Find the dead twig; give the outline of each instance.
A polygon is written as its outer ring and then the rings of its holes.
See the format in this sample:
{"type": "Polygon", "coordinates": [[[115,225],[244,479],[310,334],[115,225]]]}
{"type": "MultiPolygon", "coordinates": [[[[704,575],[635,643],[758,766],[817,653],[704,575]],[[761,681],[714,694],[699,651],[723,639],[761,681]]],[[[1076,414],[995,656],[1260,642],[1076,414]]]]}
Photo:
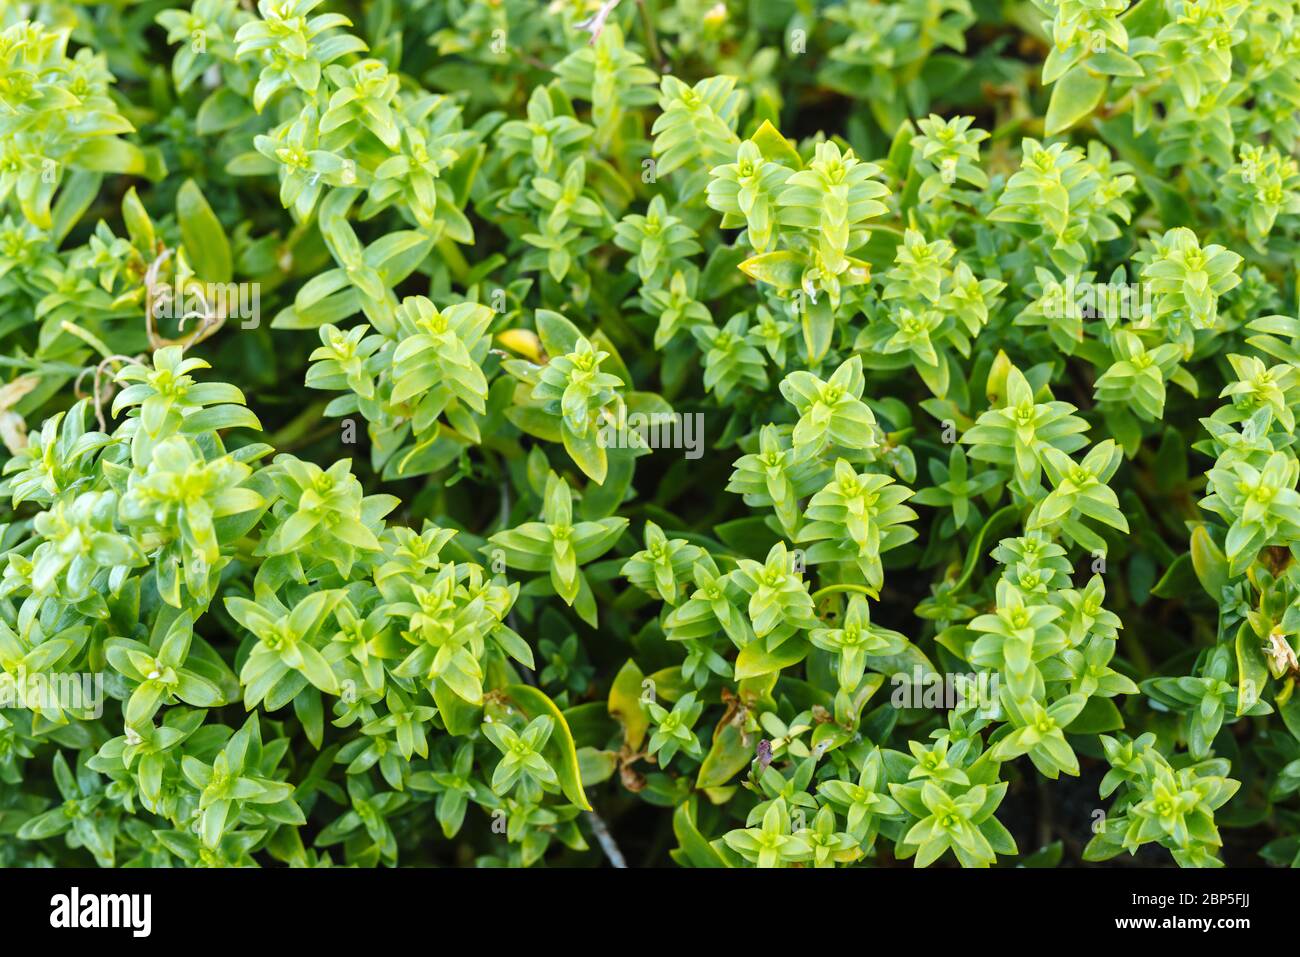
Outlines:
{"type": "Polygon", "coordinates": [[[592,35],[589,44],[595,44],[602,32],[609,17],[618,6],[621,0],[604,0],[599,9],[590,17],[576,24],[577,28],[587,31],[592,35]]]}
{"type": "MultiPolygon", "coordinates": [[[[103,411],[103,404],[111,397],[107,394],[101,394],[101,382],[109,364],[114,363],[121,364],[134,364],[145,365],[144,356],[131,357],[119,354],[114,354],[104,358],[93,368],[94,375],[92,389],[92,397],[96,418],[101,432],[107,432],[107,424],[103,411]]],[[[84,397],[81,388],[82,380],[92,369],[86,367],[77,377],[74,383],[74,391],[78,398],[84,397]]],[[[115,376],[117,370],[112,371],[115,376]]]]}
{"type": "Polygon", "coordinates": [[[626,860],[603,819],[594,810],[586,812],[592,828],[594,836],[612,867],[622,869],[627,868],[626,860]]]}
{"type": "MultiPolygon", "coordinates": [[[[172,287],[158,282],[158,277],[163,267],[170,258],[171,250],[164,248],[152,262],[145,273],[144,282],[146,293],[146,331],[151,348],[155,350],[172,345],[179,345],[183,351],[215,334],[224,324],[227,317],[223,312],[215,311],[204,293],[199,293],[202,310],[198,317],[201,321],[194,333],[187,338],[171,339],[162,336],[154,326],[154,302],[161,295],[173,298],[179,293],[172,287]]],[[[184,315],[178,322],[178,329],[183,332],[186,319],[192,316],[184,315]]]]}

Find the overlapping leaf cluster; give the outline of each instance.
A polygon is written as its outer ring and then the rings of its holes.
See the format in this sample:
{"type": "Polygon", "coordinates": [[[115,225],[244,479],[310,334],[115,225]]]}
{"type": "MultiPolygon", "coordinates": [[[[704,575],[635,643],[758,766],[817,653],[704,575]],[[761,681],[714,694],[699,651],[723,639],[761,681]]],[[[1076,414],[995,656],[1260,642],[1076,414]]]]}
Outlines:
{"type": "Polygon", "coordinates": [[[677,863],[690,866],[1037,865],[1134,855],[1184,866],[1300,861],[1300,499],[1295,406],[1299,400],[1300,5],[1293,0],[1083,0],[703,4],[258,0],[4,6],[0,27],[0,438],[4,441],[0,635],[0,862],[120,865],[677,863]]]}

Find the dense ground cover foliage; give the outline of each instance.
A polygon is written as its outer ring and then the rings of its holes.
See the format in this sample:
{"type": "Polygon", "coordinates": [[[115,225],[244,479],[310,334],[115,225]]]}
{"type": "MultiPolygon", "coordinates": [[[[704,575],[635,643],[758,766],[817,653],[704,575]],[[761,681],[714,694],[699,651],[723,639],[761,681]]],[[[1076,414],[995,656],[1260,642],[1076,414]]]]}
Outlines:
{"type": "Polygon", "coordinates": [[[1288,865],[1300,858],[1300,564],[1297,478],[1300,5],[1296,0],[727,0],[375,0],[200,0],[0,5],[0,523],[0,863],[174,866],[379,864],[791,866],[1112,863],[1288,865]]]}

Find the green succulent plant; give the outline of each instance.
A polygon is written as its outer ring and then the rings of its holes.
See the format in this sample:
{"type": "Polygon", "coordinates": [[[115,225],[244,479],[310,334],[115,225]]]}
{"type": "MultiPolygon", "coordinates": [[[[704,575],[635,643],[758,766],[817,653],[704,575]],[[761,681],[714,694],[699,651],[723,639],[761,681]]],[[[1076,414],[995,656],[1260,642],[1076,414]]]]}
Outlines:
{"type": "Polygon", "coordinates": [[[1296,427],[1300,371],[1300,5],[1294,0],[846,0],[762,3],[319,0],[55,3],[0,6],[0,865],[31,866],[474,866],[983,867],[1136,860],[1189,866],[1300,865],[1300,473],[1296,427]]]}

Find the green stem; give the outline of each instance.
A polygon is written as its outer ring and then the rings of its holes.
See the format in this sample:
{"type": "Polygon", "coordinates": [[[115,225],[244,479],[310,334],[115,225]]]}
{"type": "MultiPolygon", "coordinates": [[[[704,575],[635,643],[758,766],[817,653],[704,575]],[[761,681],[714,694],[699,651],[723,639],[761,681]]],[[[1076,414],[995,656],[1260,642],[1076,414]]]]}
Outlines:
{"type": "Polygon", "coordinates": [[[54,361],[44,361],[22,357],[0,356],[0,368],[15,368],[54,375],[79,375],[84,371],[93,370],[94,366],[85,367],[72,364],[54,361]]]}
{"type": "Polygon", "coordinates": [[[100,354],[101,358],[108,359],[114,356],[114,352],[100,339],[92,333],[64,319],[60,324],[62,330],[80,339],[100,354]]]}
{"type": "Polygon", "coordinates": [[[880,596],[864,585],[845,583],[835,583],[819,589],[811,595],[814,602],[824,595],[840,592],[851,592],[863,594],[874,599],[878,600],[880,596]]]}
{"type": "Polygon", "coordinates": [[[645,0],[637,0],[644,31],[646,36],[647,50],[661,72],[663,71],[664,61],[657,40],[657,36],[653,20],[653,14],[648,8],[645,0]]]}
{"type": "Polygon", "coordinates": [[[470,268],[467,262],[456,245],[444,237],[437,242],[436,249],[442,255],[444,263],[452,274],[453,279],[459,284],[463,285],[470,268]]]}
{"type": "Polygon", "coordinates": [[[953,586],[953,590],[957,591],[964,587],[972,575],[983,550],[986,538],[993,534],[997,534],[1009,519],[1019,517],[1020,508],[1009,504],[993,514],[979,531],[969,547],[966,561],[961,574],[953,586]]]}

